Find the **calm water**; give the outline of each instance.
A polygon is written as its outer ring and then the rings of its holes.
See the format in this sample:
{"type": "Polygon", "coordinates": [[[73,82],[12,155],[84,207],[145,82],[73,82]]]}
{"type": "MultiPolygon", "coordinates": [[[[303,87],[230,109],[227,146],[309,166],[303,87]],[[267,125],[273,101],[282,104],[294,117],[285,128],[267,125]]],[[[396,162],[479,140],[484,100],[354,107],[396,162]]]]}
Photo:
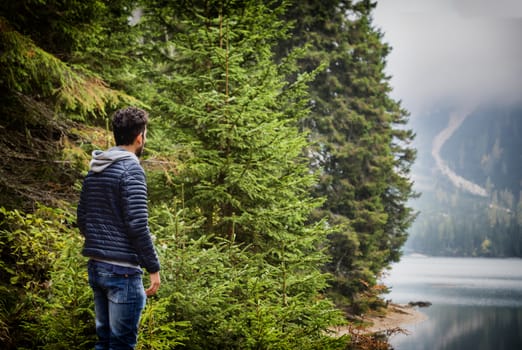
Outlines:
{"type": "Polygon", "coordinates": [[[391,343],[395,350],[490,350],[522,350],[522,259],[441,258],[431,257],[418,257],[404,256],[400,262],[394,265],[383,282],[393,290],[384,297],[398,303],[407,303],[411,301],[430,301],[433,306],[418,309],[427,315],[427,320],[411,326],[406,326],[409,335],[396,335],[391,338],[391,343]]]}

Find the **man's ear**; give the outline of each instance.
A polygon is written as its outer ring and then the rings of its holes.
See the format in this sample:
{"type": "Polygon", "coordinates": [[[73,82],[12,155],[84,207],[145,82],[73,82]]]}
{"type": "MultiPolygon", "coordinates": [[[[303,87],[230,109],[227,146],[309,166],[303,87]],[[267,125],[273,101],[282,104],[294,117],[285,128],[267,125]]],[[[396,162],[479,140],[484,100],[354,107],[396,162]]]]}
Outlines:
{"type": "Polygon", "coordinates": [[[141,134],[138,134],[135,140],[135,141],[138,145],[142,145],[144,141],[144,137],[143,133],[139,133],[141,134]]]}

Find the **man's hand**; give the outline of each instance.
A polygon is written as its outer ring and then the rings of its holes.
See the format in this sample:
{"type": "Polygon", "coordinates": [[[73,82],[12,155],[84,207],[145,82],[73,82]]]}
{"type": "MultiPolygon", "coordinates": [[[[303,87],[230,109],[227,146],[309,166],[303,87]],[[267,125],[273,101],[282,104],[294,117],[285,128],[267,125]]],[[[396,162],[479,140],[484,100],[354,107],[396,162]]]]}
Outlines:
{"type": "Polygon", "coordinates": [[[151,296],[155,294],[158,290],[160,286],[161,283],[159,271],[158,272],[152,273],[150,275],[150,286],[145,292],[147,296],[151,296]]]}

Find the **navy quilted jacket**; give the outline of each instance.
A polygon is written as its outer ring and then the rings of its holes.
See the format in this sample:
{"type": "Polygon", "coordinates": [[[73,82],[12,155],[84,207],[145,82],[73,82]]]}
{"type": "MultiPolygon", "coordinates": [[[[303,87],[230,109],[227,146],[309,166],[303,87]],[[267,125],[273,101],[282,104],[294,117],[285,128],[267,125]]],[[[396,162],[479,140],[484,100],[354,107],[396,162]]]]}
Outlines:
{"type": "Polygon", "coordinates": [[[100,259],[139,265],[151,273],[159,271],[160,267],[159,261],[153,245],[148,225],[147,188],[144,171],[135,155],[121,148],[115,147],[104,152],[100,151],[94,151],[90,169],[84,181],[77,212],[77,220],[80,231],[85,237],[84,247],[82,252],[85,256],[100,259]]]}

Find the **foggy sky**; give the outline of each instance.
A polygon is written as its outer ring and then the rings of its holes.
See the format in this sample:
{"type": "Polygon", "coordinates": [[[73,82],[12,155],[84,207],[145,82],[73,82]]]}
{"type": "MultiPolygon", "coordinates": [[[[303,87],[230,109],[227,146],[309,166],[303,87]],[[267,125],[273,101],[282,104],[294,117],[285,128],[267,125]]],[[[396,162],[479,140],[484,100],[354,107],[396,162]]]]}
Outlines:
{"type": "Polygon", "coordinates": [[[392,51],[387,60],[387,73],[392,76],[391,84],[394,89],[391,97],[402,101],[403,107],[411,111],[414,118],[416,112],[429,107],[443,99],[451,98],[473,103],[490,99],[522,100],[522,0],[379,0],[373,17],[374,25],[384,33],[384,41],[392,46],[392,51]]]}

